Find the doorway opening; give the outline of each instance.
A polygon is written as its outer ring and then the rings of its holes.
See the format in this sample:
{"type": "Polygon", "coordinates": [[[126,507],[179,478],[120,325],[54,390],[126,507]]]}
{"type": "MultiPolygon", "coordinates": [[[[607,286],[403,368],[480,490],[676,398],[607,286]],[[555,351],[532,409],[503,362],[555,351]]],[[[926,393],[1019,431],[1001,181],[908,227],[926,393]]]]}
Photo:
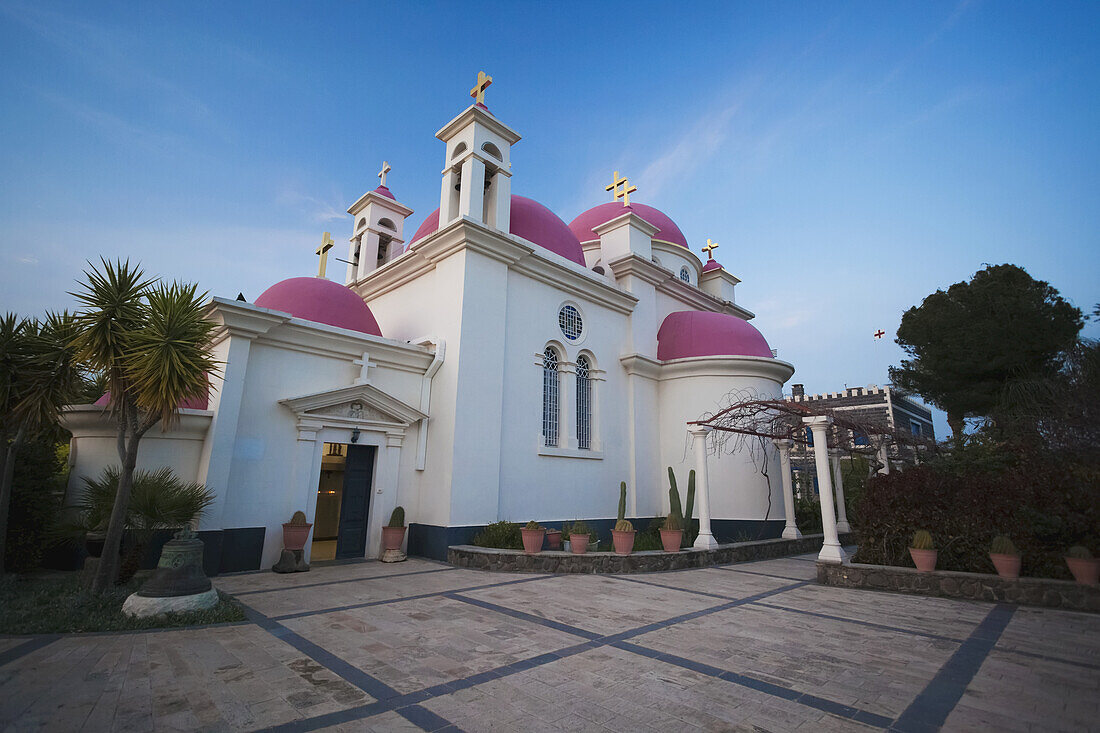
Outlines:
{"type": "Polygon", "coordinates": [[[367,533],[369,501],[373,475],[374,447],[349,444],[325,443],[323,447],[321,471],[318,487],[310,561],[327,560],[364,556],[367,533]]]}

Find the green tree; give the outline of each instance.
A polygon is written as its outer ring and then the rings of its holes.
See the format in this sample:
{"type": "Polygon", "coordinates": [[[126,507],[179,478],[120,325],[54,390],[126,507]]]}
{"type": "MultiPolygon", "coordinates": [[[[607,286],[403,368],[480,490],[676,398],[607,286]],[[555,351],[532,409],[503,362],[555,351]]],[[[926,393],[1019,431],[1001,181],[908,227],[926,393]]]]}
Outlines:
{"type": "Polygon", "coordinates": [[[967,282],[960,282],[927,296],[920,306],[911,307],[902,317],[896,341],[910,357],[889,370],[894,385],[916,393],[945,412],[956,440],[964,435],[966,416],[988,416],[995,410],[1008,381],[1057,373],[1061,355],[1073,346],[1083,323],[1081,311],[1064,300],[1050,284],[1034,279],[1020,267],[1006,264],[984,267],[967,282]]]}
{"type": "Polygon", "coordinates": [[[49,313],[44,321],[24,319],[10,313],[0,319],[0,441],[0,534],[0,574],[5,570],[4,555],[16,457],[20,450],[41,431],[55,428],[61,409],[79,393],[84,384],[82,371],[70,345],[76,329],[74,316],[67,313],[49,313]]]}
{"type": "Polygon", "coordinates": [[[209,343],[215,325],[204,317],[206,292],[199,294],[195,284],[165,283],[146,278],[140,267],[131,267],[128,261],[111,263],[102,259],[102,272],[93,265],[75,296],[84,307],[77,315],[78,332],[73,342],[78,357],[103,378],[109,395],[108,408],[117,422],[117,447],[121,465],[113,507],[107,527],[103,553],[92,584],[93,593],[104,593],[116,579],[119,567],[119,552],[128,514],[140,439],[157,423],[169,428],[178,418],[178,407],[189,399],[202,397],[209,388],[209,376],[216,368],[209,343]]]}

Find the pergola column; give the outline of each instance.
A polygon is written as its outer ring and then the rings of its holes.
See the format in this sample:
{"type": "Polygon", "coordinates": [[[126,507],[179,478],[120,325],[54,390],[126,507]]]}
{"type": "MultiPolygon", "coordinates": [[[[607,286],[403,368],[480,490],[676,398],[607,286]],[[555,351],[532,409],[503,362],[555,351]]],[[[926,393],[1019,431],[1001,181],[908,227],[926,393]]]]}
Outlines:
{"type": "Polygon", "coordinates": [[[824,416],[803,417],[803,422],[810,427],[813,436],[815,465],[818,478],[824,540],[818,559],[823,562],[842,563],[846,560],[846,554],[840,544],[837,532],[835,510],[828,452],[828,442],[829,428],[833,421],[831,417],[824,416]]]}
{"type": "Polygon", "coordinates": [[[838,515],[837,524],[837,529],[838,533],[847,533],[851,531],[849,523],[846,517],[846,504],[844,496],[843,475],[839,449],[834,448],[829,450],[832,472],[832,476],[836,493],[837,511],[838,515]]]}
{"type": "Polygon", "coordinates": [[[688,429],[693,438],[696,461],[696,492],[695,499],[699,522],[699,533],[693,545],[696,549],[714,549],[718,544],[712,533],[710,517],[709,496],[709,483],[707,461],[706,439],[712,428],[705,426],[695,426],[688,429]]]}
{"type": "Polygon", "coordinates": [[[878,470],[878,474],[887,475],[890,473],[889,446],[889,437],[884,434],[881,438],[878,453],[879,460],[884,466],[878,470]]]}
{"type": "Polygon", "coordinates": [[[784,501],[785,517],[785,526],[781,537],[787,539],[801,539],[802,535],[796,524],[793,490],[793,485],[790,461],[790,450],[793,446],[793,441],[789,439],[777,439],[773,441],[779,453],[782,485],[784,501]]]}

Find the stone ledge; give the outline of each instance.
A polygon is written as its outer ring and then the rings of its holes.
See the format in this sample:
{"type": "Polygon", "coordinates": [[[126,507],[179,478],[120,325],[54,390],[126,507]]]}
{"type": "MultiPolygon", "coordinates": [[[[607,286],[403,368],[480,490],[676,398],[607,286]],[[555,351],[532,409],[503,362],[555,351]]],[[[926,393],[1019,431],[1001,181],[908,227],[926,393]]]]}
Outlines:
{"type": "MultiPolygon", "coordinates": [[[[457,545],[448,547],[448,562],[457,567],[495,571],[547,573],[611,573],[622,574],[669,571],[775,558],[818,551],[823,543],[822,535],[807,535],[798,540],[778,539],[722,544],[711,550],[684,549],[676,553],[657,551],[635,552],[629,555],[618,555],[612,552],[590,552],[580,555],[559,551],[543,551],[534,555],[527,555],[523,551],[477,547],[470,545],[457,545]]],[[[852,535],[841,535],[841,544],[848,544],[852,535]]]]}
{"type": "Polygon", "coordinates": [[[847,563],[841,565],[817,562],[817,581],[821,584],[836,587],[881,590],[920,595],[1046,607],[1100,613],[1100,586],[1087,586],[1068,581],[1039,578],[1004,579],[996,575],[950,571],[937,571],[922,573],[913,568],[847,563]]]}

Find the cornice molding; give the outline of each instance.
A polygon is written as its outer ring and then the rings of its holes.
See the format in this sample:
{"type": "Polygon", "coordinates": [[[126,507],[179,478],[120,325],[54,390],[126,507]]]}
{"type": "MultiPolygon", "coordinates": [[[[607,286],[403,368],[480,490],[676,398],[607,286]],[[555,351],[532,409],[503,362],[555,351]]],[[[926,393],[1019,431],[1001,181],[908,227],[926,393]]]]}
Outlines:
{"type": "Polygon", "coordinates": [[[279,402],[297,415],[300,421],[319,421],[327,424],[344,423],[361,425],[371,423],[381,423],[406,427],[417,421],[427,418],[426,414],[381,390],[369,383],[365,383],[279,400],[279,402]],[[358,402],[384,415],[388,419],[381,421],[375,418],[333,415],[316,411],[350,402],[358,402]]]}
{"type": "Polygon", "coordinates": [[[781,385],[791,378],[795,372],[794,366],[787,362],[772,358],[749,356],[731,356],[720,356],[689,357],[661,362],[660,376],[659,380],[663,381],[704,376],[726,377],[731,376],[751,376],[762,377],[776,381],[781,385]]]}
{"type": "Polygon", "coordinates": [[[479,122],[494,133],[505,139],[509,145],[513,145],[521,139],[521,135],[495,118],[492,114],[474,105],[471,105],[440,129],[435,136],[445,142],[451,138],[460,130],[475,121],[479,122]]]}
{"type": "Polygon", "coordinates": [[[636,353],[620,357],[620,361],[628,375],[641,377],[652,380],[659,380],[661,371],[661,362],[655,359],[636,353]]]}
{"type": "Polygon", "coordinates": [[[647,236],[651,238],[660,229],[639,216],[631,209],[624,207],[624,213],[592,228],[592,231],[601,236],[626,224],[630,224],[641,231],[647,236]]]}
{"type": "Polygon", "coordinates": [[[393,211],[404,218],[406,218],[412,214],[414,210],[394,200],[376,193],[373,189],[364,194],[354,203],[347,209],[347,213],[354,216],[361,212],[369,203],[374,203],[382,208],[393,211]]]}

